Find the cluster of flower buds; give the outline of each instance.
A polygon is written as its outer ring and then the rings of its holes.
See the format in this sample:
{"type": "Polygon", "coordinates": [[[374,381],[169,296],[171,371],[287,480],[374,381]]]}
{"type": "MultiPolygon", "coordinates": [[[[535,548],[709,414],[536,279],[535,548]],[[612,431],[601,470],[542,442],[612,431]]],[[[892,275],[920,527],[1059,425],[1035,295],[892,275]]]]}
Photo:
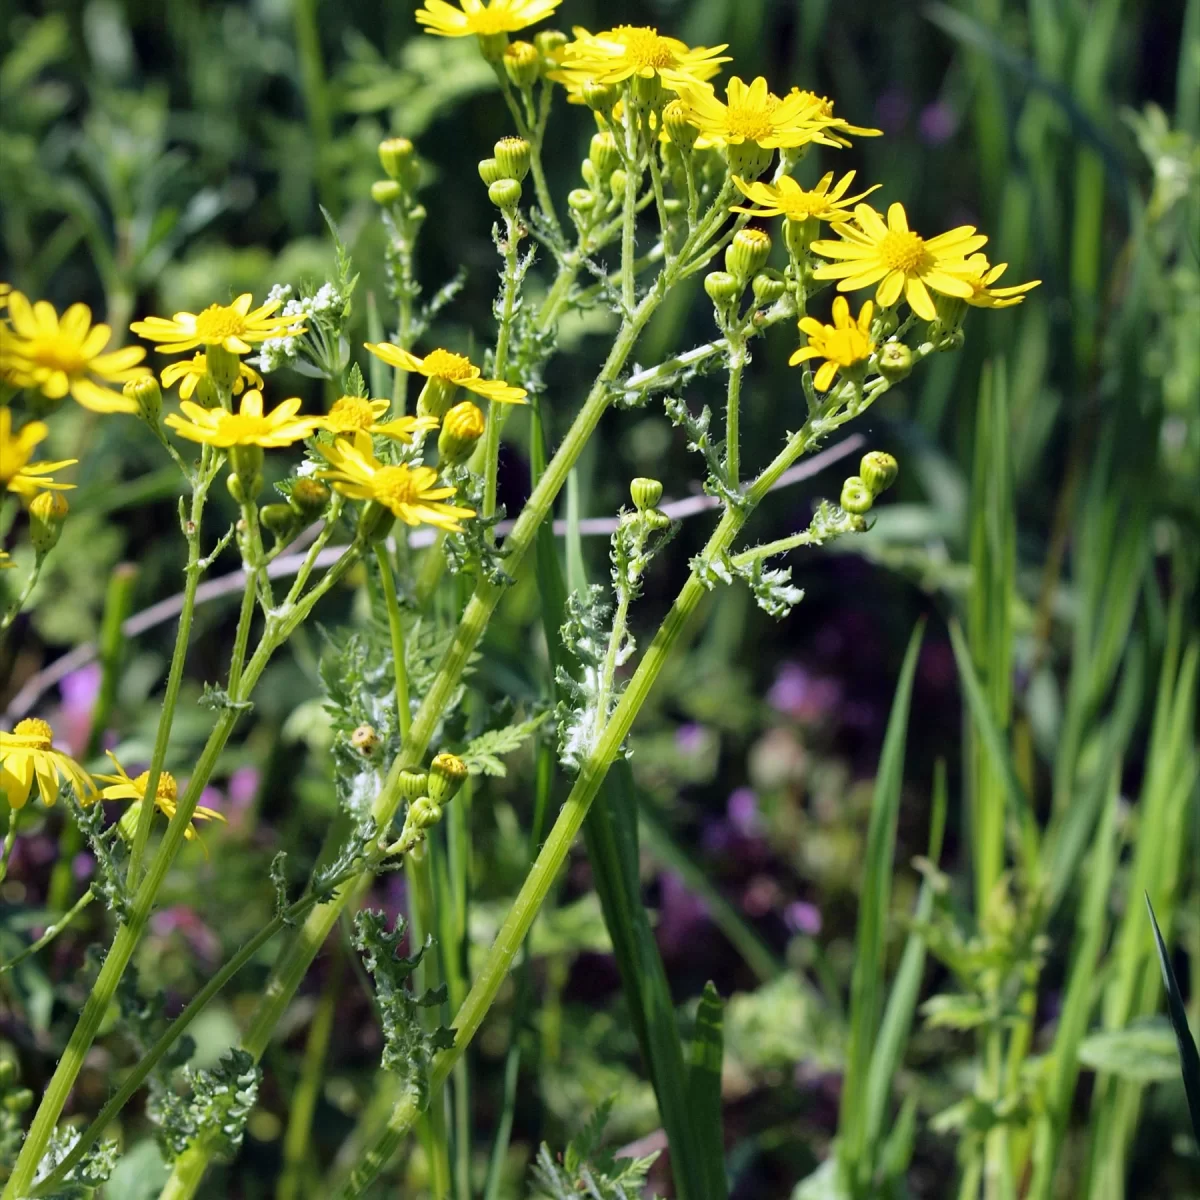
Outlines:
{"type": "Polygon", "coordinates": [[[404,218],[408,224],[419,224],[427,214],[424,207],[416,202],[415,197],[421,181],[421,167],[412,142],[407,137],[390,137],[381,142],[378,149],[379,161],[387,177],[372,184],[371,197],[380,207],[404,218]]]}
{"type": "Polygon", "coordinates": [[[441,821],[444,806],[450,802],[461,788],[468,774],[468,769],[463,759],[443,751],[435,756],[428,770],[406,770],[401,772],[398,783],[400,795],[409,802],[405,820],[399,838],[387,848],[389,854],[402,855],[410,852],[426,839],[428,830],[441,821]]]}
{"type": "Polygon", "coordinates": [[[667,528],[671,522],[670,517],[657,507],[663,492],[663,484],[654,478],[638,477],[631,480],[630,493],[636,512],[628,515],[644,523],[649,530],[660,530],[667,528]]]}
{"type": "Polygon", "coordinates": [[[626,181],[626,173],[620,166],[620,152],[614,135],[608,128],[597,132],[591,139],[588,156],[581,165],[581,174],[587,187],[574,189],[567,195],[568,206],[578,227],[583,231],[590,227],[596,217],[622,204],[626,181]]]}
{"type": "Polygon", "coordinates": [[[756,308],[768,306],[782,297],[786,289],[786,283],[780,272],[766,266],[771,250],[771,238],[765,230],[749,226],[736,233],[725,252],[725,270],[707,273],[704,282],[705,289],[714,306],[719,324],[724,328],[737,319],[741,298],[747,286],[751,287],[756,308]]]}
{"type": "Polygon", "coordinates": [[[856,515],[864,515],[869,512],[878,496],[893,485],[898,475],[899,466],[895,457],[885,452],[871,451],[864,455],[860,462],[860,474],[846,478],[843,484],[839,505],[847,512],[856,515]]]}
{"type": "Polygon", "coordinates": [[[288,490],[287,503],[275,503],[264,505],[260,510],[259,517],[263,525],[280,542],[287,542],[304,526],[316,520],[324,513],[331,495],[330,490],[320,481],[311,477],[301,477],[293,480],[288,490]]]}
{"type": "Polygon", "coordinates": [[[527,140],[518,136],[506,136],[495,143],[493,157],[479,161],[478,168],[481,179],[488,188],[489,199],[503,212],[510,214],[514,212],[519,204],[522,193],[521,183],[529,172],[531,161],[531,147],[527,140]]]}
{"type": "Polygon", "coordinates": [[[527,94],[547,73],[560,65],[561,52],[568,40],[566,34],[558,30],[546,30],[537,34],[532,43],[520,40],[509,43],[502,52],[501,61],[506,78],[518,90],[527,94]]]}

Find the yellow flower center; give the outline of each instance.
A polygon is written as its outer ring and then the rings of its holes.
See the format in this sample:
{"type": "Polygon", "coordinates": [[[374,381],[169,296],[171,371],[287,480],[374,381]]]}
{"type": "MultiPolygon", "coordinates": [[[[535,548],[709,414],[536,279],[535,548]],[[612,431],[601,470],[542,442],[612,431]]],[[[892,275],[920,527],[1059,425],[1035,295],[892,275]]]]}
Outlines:
{"type": "Polygon", "coordinates": [[[20,352],[22,357],[52,371],[61,371],[69,376],[80,374],[86,370],[89,360],[81,351],[81,342],[68,340],[61,335],[36,337],[22,346],[20,352]]]}
{"type": "Polygon", "coordinates": [[[419,497],[418,491],[413,481],[412,472],[405,466],[385,466],[375,472],[371,483],[377,501],[395,511],[400,506],[414,503],[419,497]]]}
{"type": "Polygon", "coordinates": [[[333,404],[328,415],[331,423],[344,430],[355,429],[370,430],[375,422],[375,415],[368,400],[360,397],[343,396],[333,404]]]}
{"type": "Polygon", "coordinates": [[[197,315],[195,329],[197,338],[207,342],[218,343],[231,336],[239,336],[245,332],[245,319],[234,307],[213,304],[197,315]]]}
{"type": "MultiPolygon", "coordinates": [[[[177,784],[175,778],[168,771],[161,771],[156,788],[156,800],[163,800],[175,802],[177,798],[177,784]]],[[[149,771],[142,773],[133,780],[133,784],[144,796],[146,786],[149,781],[149,771]]]]}
{"type": "Polygon", "coordinates": [[[49,724],[40,718],[25,718],[18,722],[13,729],[13,735],[34,743],[30,748],[40,751],[47,751],[52,748],[53,738],[53,732],[49,724]]]}
{"type": "Polygon", "coordinates": [[[222,435],[232,435],[239,443],[248,444],[263,436],[276,432],[275,425],[269,416],[256,417],[251,415],[223,413],[219,419],[219,427],[222,435]]]}
{"type": "Polygon", "coordinates": [[[849,367],[868,358],[873,347],[869,337],[860,330],[857,325],[844,328],[827,328],[821,340],[820,350],[824,358],[837,364],[842,367],[849,367]]]}
{"type": "Polygon", "coordinates": [[[486,36],[499,34],[510,31],[510,14],[502,4],[497,4],[495,8],[483,8],[468,15],[468,27],[474,34],[486,36]]]}
{"type": "Polygon", "coordinates": [[[475,373],[475,369],[467,357],[442,349],[434,349],[423,360],[424,373],[428,376],[440,378],[456,383],[472,378],[475,373]]]}
{"type": "Polygon", "coordinates": [[[674,65],[676,60],[669,41],[659,35],[657,29],[644,27],[620,26],[615,30],[616,38],[624,47],[624,56],[628,64],[638,71],[647,69],[660,70],[674,65]]]}
{"type": "Polygon", "coordinates": [[[756,142],[770,135],[773,131],[769,113],[778,103],[778,98],[771,97],[765,107],[728,106],[725,124],[727,134],[731,136],[739,136],[745,140],[756,142]]]}
{"type": "Polygon", "coordinates": [[[903,271],[907,274],[915,272],[926,261],[925,241],[916,233],[890,231],[879,244],[879,257],[890,269],[903,271]]]}

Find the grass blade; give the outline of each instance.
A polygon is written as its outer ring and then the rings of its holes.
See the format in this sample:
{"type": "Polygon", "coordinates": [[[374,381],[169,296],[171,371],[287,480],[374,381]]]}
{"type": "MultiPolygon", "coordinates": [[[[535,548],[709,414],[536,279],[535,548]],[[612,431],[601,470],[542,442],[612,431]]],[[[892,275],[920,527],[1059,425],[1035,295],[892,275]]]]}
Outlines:
{"type": "Polygon", "coordinates": [[[692,1128],[700,1149],[707,1195],[715,1200],[726,1200],[727,1185],[724,1161],[721,1081],[723,1056],[723,1005],[714,983],[706,983],[697,1011],[695,1032],[689,1048],[688,1091],[692,1128]]]}

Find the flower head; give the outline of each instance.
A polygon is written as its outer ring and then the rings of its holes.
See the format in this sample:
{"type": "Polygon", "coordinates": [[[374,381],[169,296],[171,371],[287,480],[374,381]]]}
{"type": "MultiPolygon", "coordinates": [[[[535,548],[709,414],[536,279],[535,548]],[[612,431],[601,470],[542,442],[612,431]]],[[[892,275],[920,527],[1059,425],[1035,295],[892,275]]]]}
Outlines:
{"type": "Polygon", "coordinates": [[[253,344],[288,333],[303,332],[293,329],[295,318],[290,316],[271,316],[282,303],[280,298],[271,299],[258,308],[251,310],[252,295],[244,292],[229,305],[212,304],[198,314],[178,312],[169,320],[154,316],[132,323],[130,327],[133,332],[155,343],[160,353],[179,353],[200,347],[221,346],[232,354],[250,353],[253,344]]]}
{"type": "Polygon", "coordinates": [[[331,464],[329,469],[318,472],[318,477],[331,483],[335,490],[352,499],[376,502],[408,525],[429,524],[454,533],[461,530],[461,519],[474,517],[474,510],[444,502],[456,492],[453,486],[437,486],[437,471],[428,467],[384,464],[375,458],[369,435],[359,430],[351,440],[337,439],[332,446],[317,445],[318,452],[331,464]]]}
{"type": "Polygon", "coordinates": [[[318,424],[319,418],[297,416],[302,402],[297,398],[286,399],[264,416],[262,393],[255,388],[243,394],[238,413],[233,413],[221,408],[207,409],[187,400],[181,401],[181,408],[188,419],[172,413],[165,420],[165,424],[187,439],[223,448],[252,445],[267,448],[288,446],[311,435],[318,424]]]}
{"type": "Polygon", "coordinates": [[[0,788],[12,809],[20,809],[27,802],[35,777],[43,804],[49,807],[56,803],[61,778],[71,785],[82,803],[95,796],[96,788],[91,778],[76,761],[53,746],[53,730],[47,722],[38,718],[26,718],[18,722],[11,733],[0,731],[0,788]]]}
{"type": "MultiPolygon", "coordinates": [[[[179,382],[179,395],[181,399],[190,399],[198,384],[208,376],[207,356],[203,351],[195,353],[191,359],[182,359],[170,364],[162,371],[161,381],[164,388],[168,388],[179,382]]],[[[238,362],[238,375],[232,386],[232,395],[240,395],[247,385],[260,390],[263,386],[263,378],[246,363],[238,362]]]]}
{"type": "Polygon", "coordinates": [[[839,370],[846,370],[866,361],[876,347],[870,337],[870,325],[875,305],[869,300],[863,304],[857,321],[852,317],[845,296],[836,296],[832,307],[833,325],[826,325],[811,317],[801,318],[798,328],[808,336],[808,344],[795,352],[788,361],[793,366],[811,359],[820,358],[825,360],[815,373],[814,386],[822,392],[829,388],[839,370]]]}
{"type": "Polygon", "coordinates": [[[448,37],[461,37],[474,35],[491,36],[519,31],[550,16],[560,4],[562,0],[493,0],[486,4],[481,0],[461,0],[461,8],[457,8],[443,0],[425,0],[425,5],[416,12],[416,20],[430,34],[448,37]]]}
{"type": "Polygon", "coordinates": [[[819,140],[822,130],[828,126],[829,120],[821,116],[817,105],[804,94],[794,93],[782,99],[770,92],[765,77],[757,77],[749,85],[735,75],[726,84],[726,103],[720,100],[711,86],[706,84],[697,86],[684,79],[680,80],[695,124],[710,145],[738,145],[748,141],[765,149],[794,148],[819,140]]]}
{"type": "Polygon", "coordinates": [[[146,354],[142,347],[128,347],[103,354],[113,334],[108,324],[91,325],[91,310],[81,302],[73,305],[60,316],[47,300],[31,304],[21,292],[11,291],[7,297],[11,328],[0,324],[0,376],[19,387],[35,389],[54,401],[70,394],[80,405],[97,412],[137,412],[137,404],[106,384],[121,384],[150,372],[139,364],[146,354]]]}
{"type": "MultiPolygon", "coordinates": [[[[138,803],[144,802],[150,772],[143,772],[135,778],[131,778],[112,752],[106,751],[117,772],[113,775],[97,775],[94,779],[107,785],[99,793],[99,798],[106,800],[129,800],[138,803]]],[[[155,792],[155,805],[169,820],[174,818],[177,808],[178,788],[174,775],[164,770],[160,772],[155,792]]],[[[193,820],[211,820],[226,821],[225,816],[214,809],[198,804],[193,813],[193,820]]],[[[196,839],[199,835],[190,821],[184,836],[189,840],[196,839]]]]}
{"type": "Polygon", "coordinates": [[[928,240],[910,230],[903,205],[895,202],[888,208],[887,222],[869,204],[856,205],[853,224],[840,224],[835,227],[842,241],[813,241],[811,250],[827,258],[843,260],[818,267],[813,275],[819,279],[839,279],[838,291],[851,291],[878,283],[875,299],[883,307],[893,306],[903,294],[913,312],[925,320],[934,320],[937,314],[929,289],[966,300],[975,293],[967,277],[973,273],[965,258],[988,241],[985,235],[976,234],[974,226],[961,226],[928,240]]]}
{"type": "Polygon", "coordinates": [[[444,349],[435,349],[422,358],[390,343],[366,344],[366,349],[390,365],[405,371],[418,373],[429,379],[442,381],[453,386],[459,386],[497,403],[526,403],[526,390],[497,380],[483,379],[479,368],[474,366],[467,357],[444,349]]]}
{"type": "Polygon", "coordinates": [[[774,184],[759,182],[746,183],[736,176],[733,181],[746,198],[759,207],[734,206],[731,210],[757,217],[781,216],[797,222],[811,218],[836,224],[852,220],[851,207],[882,185],[877,184],[853,196],[845,196],[853,181],[856,172],[849,171],[833,186],[834,172],[826,172],[811,191],[804,189],[792,177],[784,175],[774,184]]]}
{"type": "Polygon", "coordinates": [[[40,421],[26,422],[14,437],[12,430],[12,413],[9,407],[0,408],[0,484],[6,489],[30,498],[38,489],[54,489],[61,490],[73,488],[73,484],[57,482],[50,477],[51,472],[77,464],[76,459],[34,463],[29,462],[35,447],[49,434],[45,423],[40,421]]]}
{"type": "Polygon", "coordinates": [[[351,434],[359,430],[375,435],[393,438],[410,444],[415,436],[426,433],[437,427],[438,421],[432,417],[414,416],[402,416],[389,421],[381,420],[390,408],[390,401],[386,399],[372,399],[356,396],[342,396],[334,402],[327,414],[318,420],[318,427],[336,434],[351,434]]]}
{"type": "Polygon", "coordinates": [[[648,79],[660,74],[669,87],[678,88],[688,83],[701,84],[719,72],[721,63],[731,60],[720,54],[727,46],[689,48],[684,42],[660,35],[656,28],[621,25],[594,35],[581,27],[573,29],[576,40],[563,48],[562,63],[564,73],[574,75],[578,81],[588,80],[605,85],[615,84],[636,76],[648,79]]]}
{"type": "Polygon", "coordinates": [[[987,308],[1003,308],[1013,306],[1022,302],[1027,292],[1040,285],[1040,280],[1031,281],[1018,285],[999,287],[990,286],[1008,269],[1005,263],[992,266],[981,252],[967,258],[962,276],[971,287],[972,295],[964,298],[968,305],[987,308]]]}
{"type": "Polygon", "coordinates": [[[787,98],[798,97],[802,99],[815,118],[821,120],[824,126],[819,136],[814,139],[821,144],[835,148],[849,148],[851,144],[845,135],[864,136],[881,136],[883,131],[873,128],[853,126],[843,118],[835,117],[833,113],[833,101],[812,92],[793,87],[787,98]]]}

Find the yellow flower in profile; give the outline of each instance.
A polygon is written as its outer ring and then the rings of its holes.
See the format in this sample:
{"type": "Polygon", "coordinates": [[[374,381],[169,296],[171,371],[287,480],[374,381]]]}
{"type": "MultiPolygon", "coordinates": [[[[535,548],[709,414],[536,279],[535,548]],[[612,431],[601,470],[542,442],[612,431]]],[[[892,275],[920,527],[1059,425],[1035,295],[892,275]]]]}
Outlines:
{"type": "Polygon", "coordinates": [[[824,126],[819,137],[813,139],[820,143],[835,148],[849,148],[851,144],[846,135],[875,137],[882,135],[882,131],[878,129],[851,125],[847,120],[833,116],[833,101],[826,97],[795,87],[789,93],[789,98],[797,96],[803,99],[815,118],[821,120],[824,126]]]}
{"type": "Polygon", "coordinates": [[[519,31],[550,16],[560,4],[562,0],[492,0],[488,5],[479,0],[461,0],[461,8],[457,8],[443,0],[426,0],[424,7],[418,9],[415,14],[417,23],[425,27],[427,33],[444,37],[491,36],[519,31]]]}
{"type": "MultiPolygon", "coordinates": [[[[208,375],[207,357],[204,351],[196,353],[191,359],[185,359],[169,364],[161,373],[162,387],[168,388],[179,382],[179,395],[181,399],[190,399],[200,381],[208,375]]],[[[232,395],[240,395],[247,385],[260,390],[264,385],[263,378],[246,363],[239,361],[238,374],[232,385],[232,395]]]]}
{"type": "Polygon", "coordinates": [[[967,277],[973,273],[965,258],[986,243],[987,236],[976,234],[974,226],[961,226],[929,240],[910,230],[903,204],[893,203],[888,210],[886,225],[881,215],[865,203],[855,207],[855,224],[840,224],[835,227],[842,241],[813,241],[811,249],[824,257],[843,260],[818,267],[813,274],[818,279],[839,279],[838,291],[847,292],[878,283],[875,299],[882,308],[894,305],[903,294],[913,312],[925,320],[934,320],[937,314],[929,289],[967,301],[975,292],[967,277]]]}
{"type": "Polygon", "coordinates": [[[814,386],[821,391],[827,391],[839,371],[844,371],[868,360],[875,347],[870,337],[870,325],[875,305],[869,300],[863,304],[857,321],[851,316],[848,303],[844,296],[836,296],[832,306],[833,325],[826,325],[811,317],[802,318],[799,322],[799,329],[807,335],[808,344],[795,352],[788,361],[794,366],[811,359],[820,358],[825,360],[817,370],[814,379],[814,386]]]}
{"type": "Polygon", "coordinates": [[[330,469],[317,472],[318,478],[328,481],[340,493],[352,499],[374,502],[386,508],[408,525],[428,524],[452,532],[462,531],[461,520],[475,516],[475,510],[443,502],[456,493],[453,486],[437,485],[437,472],[430,467],[383,464],[375,457],[369,435],[359,430],[351,440],[337,439],[332,446],[318,445],[317,450],[330,464],[330,469]]]}
{"type": "MultiPolygon", "coordinates": [[[[149,772],[143,772],[135,778],[131,778],[112,752],[106,751],[118,773],[114,775],[96,775],[96,781],[108,785],[102,788],[97,798],[105,800],[128,800],[139,804],[144,802],[146,787],[149,781],[149,772]]],[[[155,805],[170,821],[177,811],[178,788],[175,778],[165,770],[160,772],[156,788],[155,805]]],[[[211,808],[197,804],[193,814],[193,820],[214,820],[225,822],[226,816],[211,808]]],[[[193,840],[200,836],[190,821],[185,834],[186,839],[193,840]]]]}
{"type": "Polygon", "coordinates": [[[56,803],[61,778],[70,784],[82,803],[95,797],[96,788],[91,778],[83,768],[68,755],[54,748],[52,727],[40,718],[26,718],[18,722],[11,733],[0,731],[0,788],[12,809],[21,809],[27,802],[35,777],[43,804],[49,807],[56,803]]]}
{"type": "Polygon", "coordinates": [[[375,435],[393,438],[409,444],[415,437],[437,428],[438,422],[433,417],[417,416],[402,416],[389,421],[381,421],[392,404],[388,399],[372,399],[356,396],[343,396],[335,401],[326,415],[318,419],[318,427],[336,434],[351,434],[359,430],[375,435]]]}
{"type": "Polygon", "coordinates": [[[365,343],[365,349],[395,368],[421,374],[427,378],[442,381],[453,386],[459,386],[497,403],[526,403],[526,390],[497,380],[483,379],[479,368],[474,366],[467,357],[440,348],[432,351],[422,358],[390,343],[365,343]]]}
{"type": "Polygon", "coordinates": [[[0,411],[0,483],[5,489],[30,498],[38,489],[63,490],[74,488],[74,484],[56,482],[49,477],[51,472],[77,464],[77,459],[30,463],[33,450],[48,435],[48,428],[43,421],[28,421],[14,436],[12,432],[12,413],[10,408],[4,406],[0,411]]]}
{"type": "Polygon", "coordinates": [[[966,261],[963,277],[973,290],[971,296],[964,298],[968,305],[986,308],[1004,308],[1016,305],[1023,301],[1027,292],[1040,285],[1040,279],[1017,285],[998,287],[990,286],[1007,270],[1007,264],[1003,263],[992,266],[981,252],[970,256],[966,261]]]}
{"type": "Polygon", "coordinates": [[[695,85],[681,76],[680,81],[695,124],[710,145],[737,145],[751,141],[764,149],[793,148],[815,141],[828,122],[818,114],[815,105],[803,95],[797,94],[781,98],[770,92],[765,77],[757,77],[748,85],[735,75],[726,84],[726,102],[720,101],[711,85],[695,85]]]}
{"type": "Polygon", "coordinates": [[[257,309],[251,309],[252,295],[244,292],[229,305],[212,304],[199,313],[176,312],[170,320],[153,316],[131,323],[130,330],[155,343],[160,353],[179,353],[200,347],[222,346],[231,353],[239,355],[249,353],[253,345],[271,338],[304,332],[303,328],[296,328],[296,316],[271,316],[282,303],[281,299],[271,299],[257,309]]]}
{"type": "Polygon", "coordinates": [[[730,61],[729,56],[720,55],[727,45],[691,48],[680,40],[660,35],[656,28],[621,25],[594,35],[581,27],[574,27],[575,41],[563,47],[562,70],[579,78],[606,85],[616,84],[635,76],[650,78],[663,73],[664,82],[676,89],[688,83],[701,84],[719,72],[721,63],[730,61]]]}
{"type": "Polygon", "coordinates": [[[732,206],[732,211],[744,213],[757,217],[782,216],[797,222],[811,218],[836,224],[852,220],[851,207],[881,186],[877,184],[854,196],[845,195],[853,181],[856,172],[850,171],[831,189],[835,173],[831,171],[822,176],[813,189],[805,190],[790,176],[781,176],[776,184],[761,182],[747,183],[735,176],[733,181],[746,198],[759,207],[732,206]]]}
{"type": "Polygon", "coordinates": [[[181,401],[181,408],[189,420],[177,414],[170,414],[164,423],[184,438],[222,448],[254,445],[265,448],[284,447],[310,436],[318,425],[319,418],[297,416],[302,402],[298,397],[285,400],[264,416],[262,393],[255,389],[246,392],[241,400],[238,413],[232,413],[222,408],[206,409],[190,401],[181,401]]]}
{"type": "Polygon", "coordinates": [[[146,354],[142,347],[127,347],[103,354],[113,334],[108,324],[91,324],[91,310],[83,303],[75,303],[60,316],[47,300],[31,304],[23,294],[14,290],[8,294],[8,314],[12,329],[0,324],[0,376],[17,387],[35,389],[50,399],[59,400],[70,394],[81,406],[100,413],[137,412],[137,403],[105,384],[121,384],[149,374],[149,369],[138,365],[146,354]]]}

